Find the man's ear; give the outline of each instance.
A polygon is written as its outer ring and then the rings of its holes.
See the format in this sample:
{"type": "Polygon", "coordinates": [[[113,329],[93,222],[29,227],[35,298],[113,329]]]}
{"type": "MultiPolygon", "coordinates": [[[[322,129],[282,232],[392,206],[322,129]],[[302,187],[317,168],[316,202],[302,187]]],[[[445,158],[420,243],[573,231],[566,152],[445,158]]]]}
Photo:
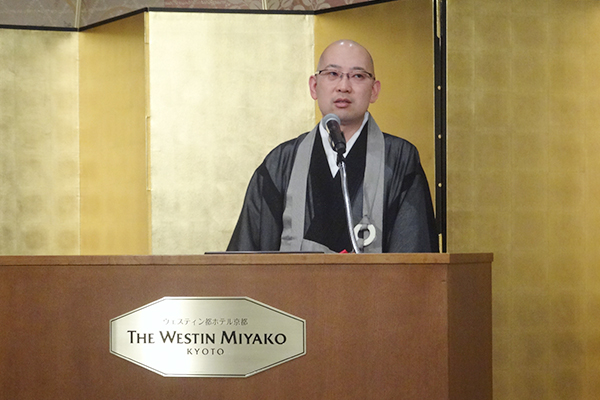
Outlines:
{"type": "Polygon", "coordinates": [[[309,86],[311,97],[314,99],[312,100],[317,100],[317,96],[316,89],[317,81],[315,76],[313,75],[311,75],[309,79],[309,86]]]}
{"type": "Polygon", "coordinates": [[[372,90],[370,99],[370,103],[374,103],[378,98],[381,87],[380,81],[375,81],[372,87],[372,90]]]}

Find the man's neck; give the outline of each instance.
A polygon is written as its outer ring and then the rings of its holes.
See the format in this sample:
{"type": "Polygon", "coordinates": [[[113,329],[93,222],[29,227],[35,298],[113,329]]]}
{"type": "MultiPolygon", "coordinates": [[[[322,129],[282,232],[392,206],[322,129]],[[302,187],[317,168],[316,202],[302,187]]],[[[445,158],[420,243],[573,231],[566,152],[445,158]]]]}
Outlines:
{"type": "Polygon", "coordinates": [[[357,133],[361,125],[361,124],[355,125],[357,124],[352,124],[354,125],[341,125],[340,127],[343,133],[344,133],[344,137],[347,143],[356,133],[357,133]]]}
{"type": "Polygon", "coordinates": [[[360,129],[361,129],[367,118],[367,114],[366,112],[364,118],[356,123],[355,123],[348,125],[341,124],[340,127],[343,133],[344,133],[344,137],[347,143],[360,129]]]}

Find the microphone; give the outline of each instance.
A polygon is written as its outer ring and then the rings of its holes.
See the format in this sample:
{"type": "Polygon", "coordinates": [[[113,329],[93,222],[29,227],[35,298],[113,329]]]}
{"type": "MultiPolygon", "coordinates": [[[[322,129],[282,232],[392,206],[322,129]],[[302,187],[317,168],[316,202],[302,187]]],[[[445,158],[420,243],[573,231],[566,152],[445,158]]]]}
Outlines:
{"type": "Polygon", "coordinates": [[[329,134],[329,141],[334,151],[338,153],[342,157],[346,150],[346,142],[342,131],[340,127],[341,120],[336,114],[330,113],[324,117],[322,122],[329,134]]]}
{"type": "Polygon", "coordinates": [[[341,119],[336,115],[331,113],[326,115],[323,119],[322,122],[329,134],[329,142],[333,149],[338,154],[337,159],[337,164],[339,168],[346,219],[348,231],[355,254],[356,253],[361,253],[361,249],[358,244],[358,241],[353,228],[351,204],[348,187],[346,168],[346,162],[344,156],[346,149],[346,141],[340,127],[341,119]]]}

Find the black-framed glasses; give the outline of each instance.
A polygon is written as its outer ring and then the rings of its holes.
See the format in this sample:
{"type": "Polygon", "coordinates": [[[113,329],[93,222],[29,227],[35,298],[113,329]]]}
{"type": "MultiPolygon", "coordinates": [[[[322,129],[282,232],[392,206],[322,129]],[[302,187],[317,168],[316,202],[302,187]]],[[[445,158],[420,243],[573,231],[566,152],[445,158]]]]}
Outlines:
{"type": "Polygon", "coordinates": [[[342,80],[345,75],[351,83],[363,83],[375,78],[373,74],[363,70],[357,70],[349,72],[343,72],[338,70],[332,69],[323,69],[315,73],[315,76],[322,76],[326,81],[334,82],[342,80]]]}

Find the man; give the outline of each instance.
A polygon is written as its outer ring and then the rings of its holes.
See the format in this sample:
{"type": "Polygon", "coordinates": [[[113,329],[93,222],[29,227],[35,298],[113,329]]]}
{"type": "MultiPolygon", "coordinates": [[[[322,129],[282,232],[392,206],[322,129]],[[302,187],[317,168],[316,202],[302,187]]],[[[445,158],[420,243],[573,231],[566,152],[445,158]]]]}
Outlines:
{"type": "MultiPolygon", "coordinates": [[[[352,212],[359,252],[434,252],[438,250],[432,203],[427,182],[416,148],[404,139],[382,133],[367,110],[370,104],[377,100],[381,85],[375,77],[373,61],[368,51],[358,43],[348,40],[341,40],[331,44],[321,55],[316,73],[309,78],[310,93],[324,116],[331,113],[339,116],[341,129],[347,143],[345,157],[352,212]]],[[[250,182],[241,213],[227,250],[232,251],[305,251],[352,252],[354,248],[347,225],[340,176],[336,161],[337,155],[328,143],[328,134],[320,123],[311,131],[280,145],[269,154],[255,172],[250,182]]]]}

